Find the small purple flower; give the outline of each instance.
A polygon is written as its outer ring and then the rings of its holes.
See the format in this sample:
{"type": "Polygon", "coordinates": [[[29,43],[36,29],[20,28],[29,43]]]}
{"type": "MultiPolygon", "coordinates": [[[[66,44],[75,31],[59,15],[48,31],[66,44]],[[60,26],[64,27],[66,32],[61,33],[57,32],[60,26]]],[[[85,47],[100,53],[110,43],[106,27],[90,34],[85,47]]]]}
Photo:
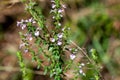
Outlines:
{"type": "Polygon", "coordinates": [[[17,26],[19,27],[21,24],[21,22],[17,21],[17,26]]]}
{"type": "Polygon", "coordinates": [[[65,8],[66,8],[66,5],[63,4],[62,7],[65,8]]]}
{"type": "Polygon", "coordinates": [[[57,45],[61,46],[59,45],[62,45],[62,43],[63,42],[59,41],[58,40],[57,45]]]}
{"type": "Polygon", "coordinates": [[[32,41],[33,37],[32,39],[32,34],[27,34],[27,39],[30,41],[32,41]]]}
{"type": "Polygon", "coordinates": [[[26,49],[25,48],[24,53],[28,53],[28,49],[26,49]]]}
{"type": "Polygon", "coordinates": [[[27,21],[31,23],[36,23],[36,21],[32,18],[31,18],[27,21]]]}
{"type": "Polygon", "coordinates": [[[29,39],[31,42],[33,38],[31,37],[29,39]]]}
{"type": "Polygon", "coordinates": [[[33,20],[31,17],[28,21],[28,22],[32,22],[33,20]]]}
{"type": "Polygon", "coordinates": [[[20,49],[25,46],[25,43],[21,43],[19,46],[19,50],[20,49]]]}
{"type": "Polygon", "coordinates": [[[52,4],[52,5],[53,10],[56,6],[55,4],[52,4]]]}
{"type": "Polygon", "coordinates": [[[24,20],[23,19],[19,22],[18,20],[17,25],[19,28],[20,26],[23,31],[26,27],[27,26],[24,20]]]}
{"type": "Polygon", "coordinates": [[[81,70],[80,68],[79,73],[82,74],[83,72],[82,68],[81,70]]]}
{"type": "Polygon", "coordinates": [[[37,37],[40,35],[39,31],[35,31],[34,35],[37,37]]]}
{"type": "Polygon", "coordinates": [[[57,38],[62,38],[63,37],[63,33],[59,33],[57,36],[59,37],[57,38]]]}
{"type": "Polygon", "coordinates": [[[54,38],[50,38],[51,43],[52,42],[55,42],[55,39],[54,38]]]}
{"type": "Polygon", "coordinates": [[[70,56],[71,61],[72,59],[73,61],[76,57],[76,55],[72,54],[70,56]]]}
{"type": "Polygon", "coordinates": [[[80,69],[79,72],[81,75],[86,76],[82,69],[80,69]]]}
{"type": "Polygon", "coordinates": [[[32,23],[36,23],[36,21],[32,18],[31,18],[27,20],[23,20],[23,18],[20,22],[18,21],[17,20],[17,25],[19,28],[20,26],[23,31],[27,26],[28,21],[29,22],[32,23]]]}
{"type": "Polygon", "coordinates": [[[21,26],[20,26],[22,29],[23,31],[25,29],[27,25],[25,24],[21,24],[21,26]]]}
{"type": "Polygon", "coordinates": [[[65,12],[64,11],[63,9],[59,9],[58,12],[59,13],[65,12]]]}

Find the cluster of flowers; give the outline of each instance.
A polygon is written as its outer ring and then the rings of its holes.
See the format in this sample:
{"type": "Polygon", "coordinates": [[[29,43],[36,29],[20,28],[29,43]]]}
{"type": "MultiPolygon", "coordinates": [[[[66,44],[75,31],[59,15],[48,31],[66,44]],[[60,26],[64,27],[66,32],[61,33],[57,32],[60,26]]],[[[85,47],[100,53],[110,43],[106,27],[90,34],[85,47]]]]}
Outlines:
{"type": "MultiPolygon", "coordinates": [[[[31,19],[25,20],[22,19],[21,21],[17,21],[17,26],[21,28],[23,30],[26,28],[28,23],[30,23],[35,24],[36,22],[33,18],[29,18],[31,19]]],[[[42,30],[39,28],[37,28],[34,34],[35,36],[39,36],[40,34],[39,30],[42,30]]],[[[30,34],[26,34],[24,35],[28,37],[27,38],[31,41],[32,39],[32,35],[30,34]]]]}
{"type": "Polygon", "coordinates": [[[32,41],[33,38],[32,38],[31,34],[26,34],[28,33],[22,35],[22,38],[23,36],[20,46],[19,44],[19,49],[23,49],[25,54],[26,53],[28,52],[28,48],[27,47],[31,44],[27,41],[32,41]]]}
{"type": "MultiPolygon", "coordinates": [[[[62,12],[63,14],[65,7],[66,9],[66,5],[62,4],[61,6],[63,7],[59,9],[55,9],[58,7],[55,5],[55,1],[53,0],[51,0],[52,4],[52,8],[51,12],[56,12],[56,10],[59,14],[60,12],[60,16],[63,17],[62,12]]],[[[55,18],[54,16],[53,19],[55,18]]]]}
{"type": "Polygon", "coordinates": [[[63,33],[58,33],[57,36],[56,40],[55,38],[50,38],[50,41],[54,43],[56,41],[57,41],[57,45],[60,45],[58,46],[62,45],[62,43],[63,33]]]}
{"type": "Polygon", "coordinates": [[[59,21],[63,16],[64,9],[67,7],[63,4],[61,6],[57,5],[56,6],[55,0],[51,0],[52,5],[52,9],[51,9],[50,13],[53,13],[53,17],[52,18],[57,21],[58,21],[56,25],[61,26],[61,23],[59,21]]]}
{"type": "MultiPolygon", "coordinates": [[[[67,7],[64,5],[61,6],[61,8],[57,7],[57,5],[55,5],[55,1],[53,0],[51,0],[52,4],[52,8],[51,13],[55,13],[53,14],[58,13],[60,14],[58,15],[56,15],[58,16],[62,18],[63,16],[64,9],[67,7]]],[[[76,54],[78,53],[78,49],[76,48],[69,48],[69,52],[72,53],[70,55],[70,59],[73,60],[76,58],[76,54]]],[[[62,38],[63,37],[63,33],[58,33],[57,35],[58,39],[58,43],[56,44],[61,45],[62,43],[61,37],[62,38]]],[[[85,66],[84,62],[83,64],[82,62],[80,67],[79,65],[79,73],[83,75],[84,77],[85,75],[85,74],[82,69],[83,66],[85,66]]],[[[55,42],[56,40],[57,39],[51,38],[51,42],[55,42]]],[[[55,19],[56,17],[56,16],[55,14],[52,18],[55,19]]],[[[58,22],[58,26],[61,26],[60,22],[59,24],[58,22]]],[[[61,30],[64,31],[64,28],[61,30]]],[[[58,17],[58,19],[59,19],[59,18],[58,17]]],[[[69,30],[69,29],[68,28],[68,30],[69,30]]]]}
{"type": "MultiPolygon", "coordinates": [[[[56,22],[55,26],[61,26],[61,23],[59,21],[63,16],[64,9],[67,7],[64,5],[59,5],[61,6],[57,5],[55,4],[57,4],[55,0],[51,0],[52,5],[51,9],[52,8],[50,12],[52,15],[53,13],[53,18],[52,16],[53,20],[56,20],[55,24],[56,22]]],[[[60,46],[64,43],[63,42],[62,38],[64,37],[64,33],[63,32],[64,32],[64,28],[63,27],[62,32],[59,32],[55,35],[54,36],[53,38],[50,38],[50,40],[52,43],[56,42],[58,46],[60,46]]]]}
{"type": "Polygon", "coordinates": [[[23,30],[27,27],[27,23],[33,23],[33,24],[37,22],[32,18],[31,18],[27,20],[23,20],[23,18],[21,21],[17,21],[17,26],[21,28],[23,30]]]}
{"type": "Polygon", "coordinates": [[[72,48],[69,49],[69,51],[73,54],[70,55],[70,59],[73,60],[76,58],[76,55],[78,51],[78,49],[72,48]]]}
{"type": "MultiPolygon", "coordinates": [[[[58,46],[63,47],[65,47],[64,42],[65,40],[69,41],[66,39],[64,40],[64,37],[67,35],[63,32],[70,30],[70,28],[66,28],[68,29],[60,27],[61,26],[62,26],[60,22],[60,20],[63,16],[64,9],[67,7],[64,5],[60,5],[62,6],[56,5],[56,4],[55,0],[51,0],[52,6],[52,10],[49,12],[53,14],[53,17],[52,18],[56,21],[55,24],[56,22],[55,26],[59,26],[60,28],[58,29],[61,29],[57,31],[59,32],[55,32],[55,30],[53,34],[55,35],[50,35],[52,34],[50,33],[49,32],[49,31],[45,34],[49,34],[50,36],[46,39],[43,37],[42,39],[46,40],[50,40],[48,42],[55,44],[58,46]],[[62,46],[63,44],[64,46],[62,46]]],[[[33,36],[34,38],[39,37],[41,38],[41,34],[40,33],[44,32],[44,29],[43,28],[39,28],[34,26],[32,27],[35,27],[35,31],[32,31],[35,33],[29,32],[22,35],[24,38],[22,38],[22,41],[19,48],[21,49],[23,48],[25,53],[26,53],[30,50],[28,49],[29,47],[27,46],[31,46],[30,45],[29,41],[32,41],[33,40],[33,36]]],[[[33,18],[29,18],[31,19],[25,20],[21,19],[23,20],[17,22],[17,26],[21,28],[23,31],[26,27],[27,29],[27,27],[29,24],[30,23],[31,25],[36,23],[36,22],[33,18]]],[[[72,61],[76,58],[76,54],[77,54],[79,49],[77,48],[68,48],[68,49],[71,54],[69,56],[71,61],[72,59],[72,61]]],[[[83,67],[86,65],[83,63],[82,62],[79,66],[79,73],[84,76],[85,76],[85,74],[83,70],[83,67]]],[[[62,71],[61,67],[60,68],[62,71]]],[[[54,70],[54,67],[53,68],[54,70]]],[[[57,69],[56,70],[57,72],[57,69]]]]}
{"type": "MultiPolygon", "coordinates": [[[[31,44],[28,42],[33,40],[33,36],[39,37],[38,36],[40,35],[40,31],[41,29],[40,28],[36,28],[35,33],[34,31],[34,36],[32,33],[28,32],[24,34],[23,33],[19,34],[22,36],[22,41],[20,45],[19,44],[19,49],[22,49],[23,48],[25,53],[29,52],[28,51],[28,46],[31,44]],[[25,49],[24,50],[24,48],[25,48],[25,49]]],[[[24,20],[22,19],[21,21],[17,21],[17,27],[19,27],[23,30],[25,30],[25,27],[26,29],[29,25],[30,23],[31,25],[36,23],[36,21],[32,18],[24,20]]]]}
{"type": "Polygon", "coordinates": [[[86,65],[83,63],[82,62],[79,66],[79,73],[84,76],[86,76],[86,75],[83,70],[83,67],[86,65]]]}

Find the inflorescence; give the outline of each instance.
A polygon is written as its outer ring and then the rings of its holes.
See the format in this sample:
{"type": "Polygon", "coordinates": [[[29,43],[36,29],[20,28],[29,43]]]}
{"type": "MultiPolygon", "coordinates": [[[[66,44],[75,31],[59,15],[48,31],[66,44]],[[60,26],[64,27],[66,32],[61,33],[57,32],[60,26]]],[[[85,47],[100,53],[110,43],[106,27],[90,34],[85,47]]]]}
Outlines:
{"type": "Polygon", "coordinates": [[[61,24],[61,19],[63,18],[66,6],[67,5],[61,4],[60,0],[51,0],[51,7],[50,14],[52,15],[54,30],[51,31],[47,28],[51,28],[45,25],[45,20],[42,14],[42,11],[40,10],[35,10],[37,9],[33,6],[36,4],[31,4],[34,2],[27,3],[28,11],[32,16],[32,18],[25,20],[21,19],[23,20],[17,22],[17,26],[24,30],[23,32],[20,32],[21,40],[22,40],[20,45],[19,48],[19,49],[23,50],[24,53],[27,53],[32,55],[32,59],[38,63],[38,65],[43,67],[45,72],[45,74],[49,74],[51,76],[49,77],[54,77],[54,80],[60,80],[65,77],[63,77],[64,73],[68,72],[66,71],[73,68],[67,67],[72,64],[76,64],[76,65],[78,68],[77,72],[81,75],[84,76],[86,76],[85,72],[83,71],[83,67],[86,66],[85,63],[80,63],[80,61],[74,61],[78,58],[82,58],[77,56],[81,52],[76,46],[72,47],[71,46],[72,44],[68,38],[69,33],[70,29],[69,27],[63,27],[62,22],[61,24]],[[47,61],[49,64],[47,66],[42,63],[45,60],[40,59],[40,57],[38,57],[42,55],[43,55],[48,58],[48,61],[47,61]],[[71,63],[66,64],[66,60],[67,61],[69,62],[71,63]],[[38,48],[36,51],[33,47],[38,48]],[[70,54],[66,54],[67,51],[70,54]],[[67,58],[65,57],[69,56],[69,58],[67,58]],[[38,45],[33,45],[36,44],[38,45]],[[38,54],[41,53],[43,54],[38,54]],[[65,59],[69,59],[67,60],[65,59]]]}

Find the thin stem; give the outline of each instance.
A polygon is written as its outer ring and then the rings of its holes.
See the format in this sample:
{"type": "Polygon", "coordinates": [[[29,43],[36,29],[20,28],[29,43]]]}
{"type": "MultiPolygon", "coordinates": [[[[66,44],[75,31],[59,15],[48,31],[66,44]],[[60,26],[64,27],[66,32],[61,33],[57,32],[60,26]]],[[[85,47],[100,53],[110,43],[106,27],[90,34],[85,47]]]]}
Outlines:
{"type": "Polygon", "coordinates": [[[84,55],[86,56],[91,63],[94,63],[89,57],[83,50],[82,48],[81,48],[75,43],[71,40],[69,41],[78,48],[83,54],[84,55]]]}
{"type": "Polygon", "coordinates": [[[88,55],[84,52],[82,48],[81,48],[75,43],[71,40],[69,41],[78,48],[83,54],[84,55],[87,57],[90,62],[94,65],[96,69],[95,69],[99,74],[102,79],[103,80],[105,80],[102,76],[100,72],[96,70],[98,70],[98,68],[94,61],[90,59],[88,55]]]}

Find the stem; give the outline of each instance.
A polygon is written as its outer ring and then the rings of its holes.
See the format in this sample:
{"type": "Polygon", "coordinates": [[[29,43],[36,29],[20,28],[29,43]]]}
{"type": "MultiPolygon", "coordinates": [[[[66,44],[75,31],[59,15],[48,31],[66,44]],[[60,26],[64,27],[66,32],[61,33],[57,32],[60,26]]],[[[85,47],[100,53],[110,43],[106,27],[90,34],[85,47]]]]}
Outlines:
{"type": "Polygon", "coordinates": [[[98,68],[94,61],[90,59],[88,55],[84,52],[82,48],[80,47],[75,43],[71,40],[69,41],[78,48],[83,54],[84,55],[87,57],[91,64],[92,63],[95,67],[95,69],[99,74],[102,79],[103,80],[105,80],[102,76],[100,72],[99,73],[98,68]]]}
{"type": "Polygon", "coordinates": [[[86,56],[91,63],[94,63],[89,57],[83,50],[84,49],[80,48],[77,44],[76,46],[76,42],[75,44],[71,39],[70,42],[78,48],[83,54],[84,55],[86,56]]]}

